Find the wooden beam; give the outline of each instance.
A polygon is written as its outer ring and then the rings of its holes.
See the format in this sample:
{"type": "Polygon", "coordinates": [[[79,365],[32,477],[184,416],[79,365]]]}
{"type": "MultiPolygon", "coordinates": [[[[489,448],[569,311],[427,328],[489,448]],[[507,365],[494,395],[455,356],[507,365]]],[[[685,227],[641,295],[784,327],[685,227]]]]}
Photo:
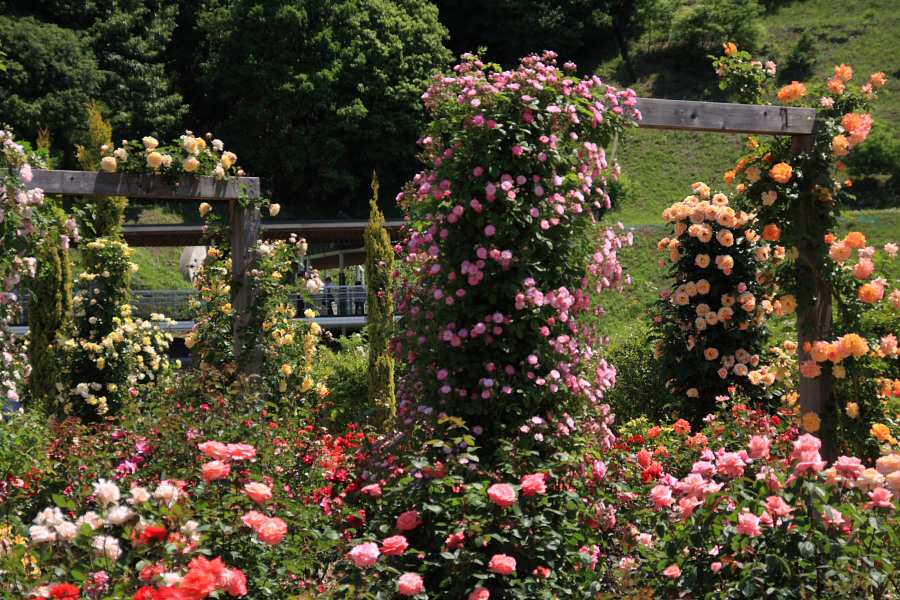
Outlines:
{"type": "Polygon", "coordinates": [[[640,110],[643,119],[638,122],[639,128],[680,130],[773,135],[807,135],[812,134],[816,110],[811,108],[783,107],[644,98],[637,98],[636,108],[640,110]]]}
{"type": "Polygon", "coordinates": [[[257,198],[260,194],[260,183],[258,177],[245,177],[236,179],[219,181],[210,176],[193,177],[183,176],[173,184],[165,180],[159,175],[52,170],[33,170],[33,180],[28,185],[29,189],[40,188],[46,195],[100,196],[116,196],[196,200],[226,200],[240,197],[242,184],[246,186],[246,195],[257,198]]]}
{"type": "Polygon", "coordinates": [[[232,308],[235,319],[233,326],[233,335],[234,353],[246,377],[260,376],[262,367],[261,331],[252,331],[250,318],[256,295],[254,276],[252,272],[256,267],[256,258],[255,248],[260,238],[260,210],[255,208],[241,208],[236,200],[231,200],[231,236],[232,280],[231,290],[232,308]]]}

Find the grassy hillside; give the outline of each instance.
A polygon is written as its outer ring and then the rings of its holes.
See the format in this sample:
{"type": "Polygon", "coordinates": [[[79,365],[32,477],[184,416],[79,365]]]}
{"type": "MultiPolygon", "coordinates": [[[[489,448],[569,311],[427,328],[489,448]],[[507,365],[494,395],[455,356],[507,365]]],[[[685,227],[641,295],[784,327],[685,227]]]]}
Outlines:
{"type": "MultiPolygon", "coordinates": [[[[900,3],[895,0],[843,0],[837,4],[832,0],[808,0],[782,3],[761,18],[766,32],[759,56],[773,59],[783,67],[782,76],[800,78],[806,81],[822,80],[832,74],[833,66],[842,62],[854,66],[854,81],[864,82],[872,72],[884,71],[889,77],[886,93],[880,96],[875,112],[876,122],[872,137],[900,140],[900,3]],[[807,69],[786,70],[791,57],[796,55],[797,42],[805,33],[812,37],[811,60],[807,69]]],[[[698,180],[709,182],[721,181],[722,174],[739,158],[745,135],[639,130],[628,135],[617,154],[625,175],[628,199],[617,211],[617,217],[630,225],[656,223],[661,209],[686,195],[691,183],[698,180]]],[[[634,54],[635,81],[623,80],[620,58],[598,66],[600,77],[631,86],[641,95],[663,98],[724,101],[709,60],[686,60],[670,53],[662,45],[640,42],[634,54]]],[[[900,205],[900,193],[895,182],[893,187],[885,188],[886,174],[862,179],[851,168],[848,174],[856,180],[855,189],[863,205],[892,206],[900,205]]]]}

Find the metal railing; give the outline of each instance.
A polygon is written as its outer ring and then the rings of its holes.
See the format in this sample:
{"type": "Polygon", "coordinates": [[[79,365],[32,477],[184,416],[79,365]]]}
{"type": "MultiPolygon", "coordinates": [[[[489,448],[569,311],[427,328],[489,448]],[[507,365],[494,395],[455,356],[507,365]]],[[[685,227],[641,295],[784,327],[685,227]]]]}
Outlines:
{"type": "MultiPolygon", "coordinates": [[[[319,293],[311,295],[308,302],[300,294],[292,294],[290,300],[297,308],[299,317],[308,308],[315,310],[321,317],[336,316],[366,316],[366,297],[367,291],[365,285],[329,285],[319,293]]],[[[152,313],[160,313],[171,319],[178,320],[188,320],[192,318],[190,307],[190,298],[197,295],[196,289],[184,290],[132,290],[131,303],[135,307],[134,316],[148,319],[152,313]]],[[[29,321],[29,313],[30,297],[26,295],[21,300],[22,310],[11,325],[27,325],[29,321]]]]}

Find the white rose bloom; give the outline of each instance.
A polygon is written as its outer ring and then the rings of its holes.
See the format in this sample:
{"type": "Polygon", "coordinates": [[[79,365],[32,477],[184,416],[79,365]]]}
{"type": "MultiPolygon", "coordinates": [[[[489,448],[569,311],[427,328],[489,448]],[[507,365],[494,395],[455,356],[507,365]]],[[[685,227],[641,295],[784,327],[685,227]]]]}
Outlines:
{"type": "Polygon", "coordinates": [[[159,484],[153,494],[153,497],[170,507],[176,503],[180,495],[178,488],[170,482],[166,481],[159,484]]]}
{"type": "Polygon", "coordinates": [[[110,560],[116,560],[122,554],[122,550],[117,539],[111,536],[99,536],[93,540],[92,545],[93,548],[110,560]]]}
{"type": "Polygon", "coordinates": [[[109,524],[120,525],[126,522],[135,516],[137,514],[130,509],[124,506],[117,506],[109,511],[106,522],[109,524]]]}
{"type": "Polygon", "coordinates": [[[150,150],[155,149],[158,145],[158,140],[150,136],[147,136],[142,139],[142,141],[145,147],[150,150]]]}
{"type": "Polygon", "coordinates": [[[38,543],[36,544],[51,542],[56,540],[56,533],[48,527],[39,525],[34,525],[29,527],[29,533],[33,543],[38,543]]]}
{"type": "Polygon", "coordinates": [[[276,203],[271,203],[269,207],[270,216],[274,217],[278,215],[281,209],[280,204],[276,203]]]}
{"type": "Polygon", "coordinates": [[[54,525],[56,531],[60,537],[71,543],[77,537],[79,528],[74,524],[68,521],[63,521],[54,525]]]}
{"type": "Polygon", "coordinates": [[[143,503],[150,500],[150,493],[145,488],[141,487],[134,487],[130,491],[132,498],[128,500],[129,504],[143,503]]]}
{"type": "Polygon", "coordinates": [[[84,524],[91,525],[92,529],[96,529],[103,524],[103,520],[96,512],[92,511],[87,511],[83,516],[79,517],[76,521],[76,526],[80,528],[84,524]]]}
{"type": "Polygon", "coordinates": [[[117,485],[104,479],[99,479],[98,482],[93,484],[96,495],[102,506],[105,507],[112,503],[117,503],[120,496],[120,491],[117,485]]]}
{"type": "Polygon", "coordinates": [[[64,517],[61,511],[58,507],[48,507],[43,510],[33,519],[33,523],[40,525],[54,525],[63,521],[64,517]]]}
{"type": "Polygon", "coordinates": [[[164,582],[167,587],[175,586],[181,583],[183,579],[182,575],[176,572],[165,572],[162,576],[164,582]]]}

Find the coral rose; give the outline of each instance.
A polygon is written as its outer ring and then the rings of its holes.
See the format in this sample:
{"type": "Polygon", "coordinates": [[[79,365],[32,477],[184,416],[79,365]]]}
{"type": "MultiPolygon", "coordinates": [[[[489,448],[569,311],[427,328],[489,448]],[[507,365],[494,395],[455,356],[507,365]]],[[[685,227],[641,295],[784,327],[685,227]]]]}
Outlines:
{"type": "Polygon", "coordinates": [[[489,600],[490,596],[490,591],[483,587],[478,587],[473,590],[468,596],[467,600],[489,600]]]}
{"type": "Polygon", "coordinates": [[[778,225],[774,223],[769,223],[764,227],[763,232],[763,238],[768,241],[773,242],[778,241],[782,232],[778,225]]]}
{"type": "Polygon", "coordinates": [[[533,496],[546,493],[547,487],[545,482],[546,474],[544,473],[535,473],[523,477],[522,482],[522,496],[533,496]]]}
{"type": "Polygon", "coordinates": [[[226,452],[229,459],[237,461],[254,459],[256,454],[256,448],[251,445],[243,443],[235,443],[226,445],[226,452]]]}
{"type": "Polygon", "coordinates": [[[358,567],[368,567],[373,565],[377,562],[380,552],[377,544],[373,542],[366,542],[356,546],[347,553],[347,557],[351,559],[358,567]]]}
{"type": "Polygon", "coordinates": [[[230,464],[219,460],[215,460],[202,465],[202,472],[201,477],[208,482],[227,478],[230,474],[231,469],[230,464]]]}
{"type": "Polygon", "coordinates": [[[760,521],[759,517],[749,512],[744,512],[739,515],[738,520],[737,532],[746,535],[753,537],[762,536],[762,530],[759,525],[760,521]]]}
{"type": "Polygon", "coordinates": [[[790,180],[792,176],[792,167],[786,163],[779,163],[774,165],[770,171],[770,177],[779,183],[784,184],[790,180]]]}
{"type": "Polygon", "coordinates": [[[496,504],[502,508],[507,508],[516,502],[516,493],[513,487],[508,484],[498,483],[489,487],[488,492],[489,498],[496,504]]]}
{"type": "MultiPolygon", "coordinates": [[[[227,448],[225,444],[221,442],[211,440],[203,443],[198,444],[198,448],[207,456],[215,460],[227,460],[228,458],[227,448]]],[[[202,204],[201,206],[201,214],[202,212],[202,204]]]]}
{"type": "Polygon", "coordinates": [[[674,579],[680,577],[682,573],[681,568],[674,564],[664,569],[663,574],[668,577],[674,579]]]}
{"type": "Polygon", "coordinates": [[[420,575],[413,573],[404,573],[398,580],[398,590],[400,594],[411,596],[421,593],[423,589],[423,579],[420,575]]]}
{"type": "Polygon", "coordinates": [[[233,569],[225,572],[225,577],[228,593],[232,596],[243,596],[247,595],[248,591],[246,583],[246,576],[238,569],[233,569]]]}
{"type": "Polygon", "coordinates": [[[516,571],[516,560],[512,557],[505,554],[496,554],[491,559],[488,566],[492,571],[501,575],[510,575],[516,571]]]}
{"type": "Polygon", "coordinates": [[[245,485],[242,491],[245,494],[257,503],[262,504],[270,500],[273,496],[271,488],[264,484],[257,482],[250,482],[245,485]]]}
{"type": "Polygon", "coordinates": [[[403,531],[409,531],[415,529],[418,525],[422,523],[419,512],[415,510],[411,510],[403,513],[397,518],[397,528],[403,531]]]}
{"type": "Polygon", "coordinates": [[[287,524],[279,518],[275,517],[273,518],[268,518],[260,524],[256,531],[258,538],[263,542],[269,545],[275,545],[281,542],[284,538],[287,532],[287,524]]]}
{"type": "Polygon", "coordinates": [[[396,535],[383,540],[381,552],[385,555],[401,555],[409,546],[407,539],[401,535],[396,535]]]}

